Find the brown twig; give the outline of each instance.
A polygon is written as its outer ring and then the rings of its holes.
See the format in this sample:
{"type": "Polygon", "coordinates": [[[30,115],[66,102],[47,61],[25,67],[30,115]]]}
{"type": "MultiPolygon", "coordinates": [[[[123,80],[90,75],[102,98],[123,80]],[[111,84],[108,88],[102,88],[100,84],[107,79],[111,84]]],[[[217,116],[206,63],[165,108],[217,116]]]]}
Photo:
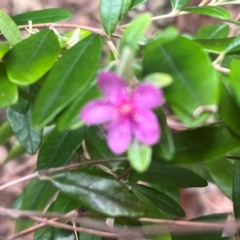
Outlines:
{"type": "Polygon", "coordinates": [[[26,181],[36,178],[42,178],[42,179],[47,176],[55,174],[62,171],[69,170],[77,168],[84,166],[90,165],[94,165],[112,162],[116,162],[127,161],[127,158],[119,158],[117,159],[113,159],[93,160],[80,163],[72,164],[65,166],[43,170],[33,173],[18,179],[7,183],[0,186],[0,191],[1,191],[7,188],[20,183],[26,181]]]}
{"type": "Polygon", "coordinates": [[[133,169],[134,168],[130,167],[118,176],[115,178],[115,179],[119,181],[121,179],[126,175],[132,171],[133,169]]]}

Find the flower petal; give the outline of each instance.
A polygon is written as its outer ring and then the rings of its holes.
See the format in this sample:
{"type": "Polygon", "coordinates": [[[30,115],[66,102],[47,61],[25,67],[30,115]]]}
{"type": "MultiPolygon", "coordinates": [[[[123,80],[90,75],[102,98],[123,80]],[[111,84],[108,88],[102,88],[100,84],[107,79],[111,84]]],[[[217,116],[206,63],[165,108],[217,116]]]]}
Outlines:
{"type": "Polygon", "coordinates": [[[126,82],[119,77],[119,76],[114,73],[110,72],[103,72],[99,74],[98,83],[99,87],[108,100],[114,103],[119,102],[124,98],[127,92],[127,86],[126,82]]]}
{"type": "Polygon", "coordinates": [[[130,145],[132,136],[131,131],[131,127],[129,119],[119,119],[119,120],[112,122],[109,127],[107,139],[108,145],[112,151],[116,154],[120,154],[126,151],[129,146],[130,145]]]}
{"type": "Polygon", "coordinates": [[[85,123],[90,124],[100,124],[108,121],[112,119],[114,114],[114,106],[110,103],[104,100],[98,99],[99,100],[95,100],[91,101],[85,105],[82,109],[80,113],[80,117],[85,123]]]}
{"type": "Polygon", "coordinates": [[[157,143],[159,141],[160,137],[160,129],[157,118],[153,112],[146,110],[139,110],[135,117],[134,118],[133,131],[135,136],[137,140],[148,145],[152,145],[157,143]]]}
{"type": "Polygon", "coordinates": [[[141,108],[150,109],[158,107],[161,103],[163,99],[162,91],[153,85],[148,83],[143,83],[136,87],[133,93],[133,99],[135,106],[141,108]]]}

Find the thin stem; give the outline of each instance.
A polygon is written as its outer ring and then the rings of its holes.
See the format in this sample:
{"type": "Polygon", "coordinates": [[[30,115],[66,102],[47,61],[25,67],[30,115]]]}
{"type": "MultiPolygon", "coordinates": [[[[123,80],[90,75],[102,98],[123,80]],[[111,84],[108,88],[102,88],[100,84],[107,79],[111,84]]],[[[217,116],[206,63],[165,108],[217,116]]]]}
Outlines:
{"type": "Polygon", "coordinates": [[[19,95],[27,100],[32,103],[35,103],[35,98],[30,94],[26,91],[20,88],[18,88],[19,95]]]}
{"type": "Polygon", "coordinates": [[[115,178],[115,179],[119,181],[121,179],[133,170],[133,169],[134,168],[130,167],[118,176],[115,178]]]}
{"type": "Polygon", "coordinates": [[[94,165],[112,162],[116,162],[127,161],[127,158],[117,158],[119,159],[98,160],[92,161],[92,160],[80,163],[75,164],[71,164],[66,166],[55,168],[51,168],[46,170],[42,170],[28,175],[26,176],[13,181],[12,181],[0,186],[0,191],[1,191],[7,188],[25,181],[27,181],[34,178],[43,178],[49,175],[55,174],[59,172],[72,169],[77,168],[88,165],[94,165]]]}

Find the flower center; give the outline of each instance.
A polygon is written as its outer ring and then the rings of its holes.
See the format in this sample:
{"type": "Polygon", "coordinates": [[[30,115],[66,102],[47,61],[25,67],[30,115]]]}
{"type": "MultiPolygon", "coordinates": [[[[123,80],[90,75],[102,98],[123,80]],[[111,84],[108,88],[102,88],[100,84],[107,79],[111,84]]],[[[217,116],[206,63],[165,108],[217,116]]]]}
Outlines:
{"type": "Polygon", "coordinates": [[[120,113],[126,115],[124,114],[129,114],[133,109],[132,105],[128,103],[125,103],[121,105],[119,111],[120,109],[120,113]]]}

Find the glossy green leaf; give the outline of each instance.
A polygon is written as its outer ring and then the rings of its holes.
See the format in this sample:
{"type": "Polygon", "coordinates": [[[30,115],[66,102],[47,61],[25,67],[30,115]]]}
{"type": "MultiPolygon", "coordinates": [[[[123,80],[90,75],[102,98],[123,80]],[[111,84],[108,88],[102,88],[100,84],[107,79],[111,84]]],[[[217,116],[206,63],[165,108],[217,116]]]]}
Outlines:
{"type": "Polygon", "coordinates": [[[27,25],[28,23],[28,21],[32,21],[32,24],[43,23],[53,23],[61,21],[66,20],[72,17],[72,13],[68,10],[60,8],[50,8],[46,9],[33,11],[28,12],[13,16],[12,18],[17,25],[27,25]]]}
{"type": "Polygon", "coordinates": [[[65,130],[71,127],[74,123],[78,123],[80,121],[79,114],[81,108],[89,101],[97,98],[100,96],[100,92],[98,87],[94,81],[84,92],[84,93],[80,95],[77,99],[75,99],[71,105],[62,112],[60,114],[57,118],[57,127],[60,131],[65,130]]]}
{"type": "Polygon", "coordinates": [[[236,219],[240,218],[240,163],[239,161],[235,161],[234,164],[234,169],[233,186],[233,193],[232,197],[233,203],[234,214],[236,218],[236,219]]]}
{"type": "Polygon", "coordinates": [[[216,6],[199,6],[195,7],[191,7],[185,8],[183,10],[190,13],[205,15],[215,18],[222,19],[230,19],[230,12],[224,8],[216,6]]]}
{"type": "Polygon", "coordinates": [[[233,164],[229,162],[230,161],[223,159],[221,159],[218,161],[209,162],[205,163],[205,164],[214,182],[225,195],[230,199],[232,198],[232,194],[233,176],[233,164]]]}
{"type": "Polygon", "coordinates": [[[129,46],[132,50],[135,53],[138,48],[138,43],[141,38],[144,34],[151,22],[151,14],[147,13],[146,13],[139,16],[132,21],[128,27],[124,32],[122,38],[121,37],[119,48],[120,52],[120,54],[125,46],[129,46]]]}
{"type": "Polygon", "coordinates": [[[46,227],[44,227],[39,229],[34,232],[34,240],[53,240],[54,228],[50,226],[46,227]]]}
{"type": "Polygon", "coordinates": [[[148,1],[146,0],[132,0],[131,9],[135,8],[145,3],[146,2],[148,1]]]}
{"type": "Polygon", "coordinates": [[[182,8],[187,4],[188,4],[190,0],[170,0],[171,2],[171,3],[173,10],[180,10],[182,8]]]}
{"type": "Polygon", "coordinates": [[[152,188],[137,184],[135,184],[131,183],[131,187],[132,187],[136,190],[144,194],[155,206],[164,211],[177,216],[184,217],[185,215],[185,213],[178,203],[177,203],[172,199],[168,196],[152,188]]]}
{"type": "Polygon", "coordinates": [[[1,124],[0,127],[0,145],[1,145],[7,142],[11,136],[12,137],[14,134],[14,133],[9,123],[10,122],[5,122],[1,124]]]}
{"type": "Polygon", "coordinates": [[[21,41],[21,36],[20,32],[15,23],[6,13],[0,10],[0,30],[5,38],[9,41],[11,45],[14,45],[21,41]]]}
{"type": "Polygon", "coordinates": [[[178,164],[194,164],[200,162],[209,161],[224,156],[228,152],[232,151],[239,147],[240,139],[235,135],[231,132],[229,130],[223,123],[219,126],[198,128],[194,130],[189,130],[183,131],[178,133],[173,136],[176,151],[173,161],[178,164]]]}
{"type": "Polygon", "coordinates": [[[229,82],[232,88],[231,88],[238,104],[240,106],[240,74],[240,67],[239,69],[240,63],[240,59],[233,59],[230,64],[231,71],[230,74],[229,78],[229,82]]]}
{"type": "Polygon", "coordinates": [[[38,155],[37,166],[37,170],[39,170],[57,167],[65,165],[69,162],[80,146],[81,145],[84,138],[84,128],[81,128],[74,131],[70,131],[60,132],[56,129],[53,130],[48,137],[46,141],[41,148],[38,155]]]}
{"type": "Polygon", "coordinates": [[[150,166],[146,172],[142,173],[135,173],[134,172],[133,177],[142,181],[154,184],[159,184],[159,183],[164,186],[174,187],[179,188],[200,187],[204,187],[207,186],[207,181],[195,173],[188,169],[180,167],[174,166],[164,165],[158,162],[152,162],[150,166]]]}
{"type": "MultiPolygon", "coordinates": [[[[214,231],[203,231],[203,227],[202,226],[198,228],[198,232],[197,229],[192,233],[172,234],[172,240],[185,240],[189,239],[200,240],[219,240],[226,239],[221,237],[224,229],[224,224],[222,228],[223,229],[221,229],[214,231]]],[[[222,223],[222,222],[227,220],[228,214],[224,213],[217,213],[219,214],[214,214],[202,216],[189,220],[191,222],[202,222],[206,224],[208,223],[206,222],[215,223],[222,223]]],[[[181,226],[177,229],[181,230],[181,226]]]]}
{"type": "Polygon", "coordinates": [[[131,8],[132,0],[100,0],[100,15],[102,23],[103,26],[105,31],[108,36],[111,36],[120,20],[125,16],[130,8],[131,8]]]}
{"type": "Polygon", "coordinates": [[[171,132],[170,131],[167,124],[167,120],[164,111],[161,109],[157,109],[156,111],[160,126],[161,126],[161,138],[159,142],[153,146],[153,155],[155,155],[159,157],[159,158],[167,161],[171,160],[175,152],[175,148],[171,132]]]}
{"type": "Polygon", "coordinates": [[[179,37],[164,44],[157,41],[150,42],[144,49],[143,70],[143,76],[156,72],[164,72],[172,76],[174,80],[173,83],[164,89],[165,96],[177,117],[185,124],[189,126],[198,126],[208,119],[212,113],[203,110],[199,116],[195,115],[197,109],[207,106],[217,105],[218,95],[218,87],[219,83],[218,76],[209,58],[200,46],[191,40],[184,37],[179,37]]]}
{"type": "Polygon", "coordinates": [[[0,59],[2,59],[5,54],[9,51],[10,47],[9,43],[5,42],[0,42],[0,59]]]}
{"type": "Polygon", "coordinates": [[[128,150],[127,155],[130,163],[133,168],[138,172],[144,172],[149,166],[151,162],[152,150],[150,146],[143,144],[140,143],[136,141],[133,141],[128,150]]]}
{"type": "Polygon", "coordinates": [[[219,108],[218,112],[221,118],[230,129],[239,136],[240,136],[239,118],[236,116],[239,116],[240,112],[240,107],[237,103],[232,92],[232,90],[229,85],[229,80],[223,76],[222,77],[221,92],[221,96],[219,104],[219,108]]]}
{"type": "Polygon", "coordinates": [[[229,31],[230,30],[228,25],[222,24],[216,24],[214,25],[203,25],[194,36],[194,39],[211,39],[226,38],[228,37],[229,31]]]}
{"type": "MultiPolygon", "coordinates": [[[[30,181],[30,182],[24,190],[22,194],[23,195],[23,199],[22,204],[20,209],[23,210],[28,210],[43,211],[47,205],[48,205],[50,200],[56,192],[56,189],[49,182],[45,181],[44,182],[37,179],[35,179],[30,181]]],[[[15,230],[18,232],[29,227],[34,223],[30,221],[28,221],[18,220],[16,226],[15,230]]]]}
{"type": "Polygon", "coordinates": [[[18,98],[18,90],[16,85],[10,82],[8,78],[5,70],[3,65],[1,63],[0,65],[0,108],[8,107],[8,106],[12,105],[17,102],[18,98]]]}
{"type": "Polygon", "coordinates": [[[37,130],[32,126],[32,122],[31,117],[32,119],[32,112],[30,107],[28,111],[26,114],[21,114],[12,110],[12,109],[8,108],[7,111],[7,116],[11,126],[18,139],[21,144],[29,154],[35,154],[38,149],[41,143],[42,135],[42,130],[37,130]]]}
{"type": "Polygon", "coordinates": [[[56,36],[52,30],[44,30],[35,34],[24,40],[20,43],[13,47],[4,58],[4,64],[5,64],[9,79],[14,83],[25,86],[35,82],[47,72],[53,66],[57,59],[60,52],[60,48],[58,40],[56,36]]]}
{"type": "Polygon", "coordinates": [[[74,199],[81,206],[82,206],[88,210],[102,214],[114,217],[120,216],[133,217],[138,217],[143,214],[140,208],[140,204],[126,187],[119,182],[115,180],[109,178],[97,172],[84,170],[86,171],[72,171],[64,172],[51,176],[50,180],[53,185],[70,198],[74,199]]]}
{"type": "Polygon", "coordinates": [[[91,35],[84,39],[65,52],[48,75],[40,92],[36,101],[33,113],[33,122],[36,127],[40,128],[50,121],[70,103],[84,92],[94,78],[98,67],[102,46],[101,36],[96,35],[91,35]]]}
{"type": "Polygon", "coordinates": [[[209,52],[216,53],[220,54],[221,53],[233,42],[234,38],[225,38],[221,39],[200,39],[195,41],[200,44],[203,48],[205,50],[209,52]]]}

